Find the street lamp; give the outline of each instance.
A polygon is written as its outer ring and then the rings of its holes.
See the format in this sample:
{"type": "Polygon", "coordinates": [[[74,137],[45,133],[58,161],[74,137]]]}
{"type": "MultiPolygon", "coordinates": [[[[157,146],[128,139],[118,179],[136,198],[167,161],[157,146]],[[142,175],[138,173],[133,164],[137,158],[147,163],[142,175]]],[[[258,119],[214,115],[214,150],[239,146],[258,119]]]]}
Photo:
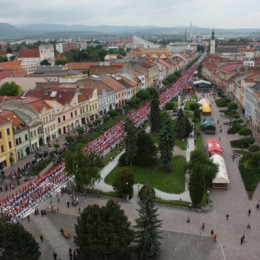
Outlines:
{"type": "MultiPolygon", "coordinates": [[[[125,195],[125,199],[127,200],[127,192],[125,195]]],[[[126,187],[127,185],[128,186],[128,182],[126,182],[126,187]]],[[[127,187],[127,188],[128,188],[128,187],[127,187]]]]}
{"type": "Polygon", "coordinates": [[[210,194],[209,190],[207,190],[207,204],[209,204],[209,194],[210,194]]]}

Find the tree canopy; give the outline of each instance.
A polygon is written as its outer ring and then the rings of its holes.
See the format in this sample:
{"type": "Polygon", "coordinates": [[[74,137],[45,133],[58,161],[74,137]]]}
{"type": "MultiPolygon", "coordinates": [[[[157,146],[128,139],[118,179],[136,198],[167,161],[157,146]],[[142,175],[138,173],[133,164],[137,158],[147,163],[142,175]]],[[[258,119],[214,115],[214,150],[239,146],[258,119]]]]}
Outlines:
{"type": "Polygon", "coordinates": [[[165,170],[170,171],[172,170],[172,165],[173,151],[174,143],[175,145],[174,132],[173,123],[170,117],[170,116],[167,117],[169,118],[165,120],[164,125],[162,131],[159,136],[159,142],[160,158],[162,162],[162,164],[165,170]]]}
{"type": "Polygon", "coordinates": [[[126,198],[126,195],[129,195],[129,198],[131,198],[133,194],[134,176],[131,172],[122,170],[123,171],[118,172],[116,175],[112,185],[114,190],[122,197],[126,198]]]}
{"type": "Polygon", "coordinates": [[[151,135],[150,135],[144,132],[146,131],[142,131],[137,134],[137,147],[138,151],[135,158],[134,159],[134,164],[140,166],[146,166],[151,164],[156,157],[157,149],[152,139],[151,135]]]}
{"type": "Polygon", "coordinates": [[[24,260],[22,259],[31,260],[38,260],[41,254],[39,250],[39,246],[32,234],[27,231],[22,225],[14,223],[5,223],[0,220],[0,258],[3,260],[24,260]]]}
{"type": "Polygon", "coordinates": [[[99,180],[100,179],[100,175],[99,171],[97,167],[102,167],[103,165],[102,161],[100,157],[97,153],[93,152],[91,152],[88,154],[83,152],[82,148],[83,147],[79,145],[77,148],[76,153],[72,153],[69,149],[66,150],[65,155],[66,171],[68,174],[72,174],[75,175],[75,180],[78,190],[81,190],[85,188],[92,187],[94,186],[95,182],[99,180]]]}
{"type": "Polygon", "coordinates": [[[193,203],[196,207],[202,200],[205,189],[204,173],[203,172],[204,165],[203,165],[199,163],[195,163],[193,166],[191,173],[189,185],[190,196],[193,203]]]}
{"type": "Polygon", "coordinates": [[[141,199],[139,203],[140,207],[138,210],[140,218],[136,219],[136,224],[135,228],[137,229],[135,237],[136,247],[136,252],[139,258],[144,260],[152,258],[160,254],[160,247],[161,245],[159,240],[161,239],[159,228],[161,227],[162,221],[158,219],[158,215],[157,210],[159,209],[155,208],[154,198],[155,200],[154,192],[151,187],[147,185],[142,188],[142,195],[141,199]]]}
{"type": "Polygon", "coordinates": [[[126,260],[131,259],[131,254],[130,245],[134,238],[134,232],[131,228],[131,224],[128,220],[124,212],[117,203],[110,199],[106,204],[107,205],[101,207],[95,204],[91,205],[84,209],[80,216],[78,218],[75,227],[76,234],[74,241],[79,250],[79,260],[91,259],[96,260],[102,259],[107,260],[113,259],[116,260],[126,260]]]}
{"type": "Polygon", "coordinates": [[[22,88],[14,82],[7,82],[3,84],[0,88],[0,95],[3,96],[17,96],[22,92],[22,88]]]}
{"type": "Polygon", "coordinates": [[[159,104],[159,100],[158,93],[157,95],[151,102],[150,122],[151,127],[151,131],[153,132],[157,132],[159,131],[161,127],[160,112],[159,104]]]}
{"type": "Polygon", "coordinates": [[[189,135],[192,131],[192,126],[188,118],[186,117],[185,116],[182,109],[179,109],[178,114],[177,120],[176,122],[175,131],[178,138],[181,139],[188,137],[189,135]]]}
{"type": "Polygon", "coordinates": [[[130,165],[132,168],[133,160],[136,157],[138,150],[136,143],[137,139],[137,131],[135,126],[130,118],[127,118],[125,121],[124,125],[125,137],[125,153],[126,163],[130,165]]]}

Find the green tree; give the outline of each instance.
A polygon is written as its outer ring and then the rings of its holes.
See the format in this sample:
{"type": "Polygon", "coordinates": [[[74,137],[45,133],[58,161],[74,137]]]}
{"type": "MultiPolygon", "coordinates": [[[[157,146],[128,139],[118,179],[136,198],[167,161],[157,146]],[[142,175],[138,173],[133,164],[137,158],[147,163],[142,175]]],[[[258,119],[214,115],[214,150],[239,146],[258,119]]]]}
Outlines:
{"type": "Polygon", "coordinates": [[[92,152],[88,154],[84,153],[81,145],[78,145],[77,147],[76,154],[72,153],[68,148],[65,153],[65,157],[66,171],[67,173],[75,176],[75,180],[78,190],[82,190],[89,187],[93,188],[96,181],[100,180],[100,174],[98,169],[97,168],[97,162],[100,162],[100,158],[97,154],[92,152]]]}
{"type": "Polygon", "coordinates": [[[106,204],[107,205],[101,207],[95,204],[91,205],[84,209],[80,216],[77,218],[77,222],[75,228],[76,235],[74,241],[79,250],[79,256],[77,259],[81,260],[90,259],[97,260],[101,259],[108,260],[112,259],[115,260],[123,260],[121,259],[130,260],[131,258],[131,252],[130,245],[134,238],[134,232],[131,228],[131,224],[128,220],[124,212],[117,203],[110,199],[106,204]]]}
{"type": "Polygon", "coordinates": [[[154,198],[155,200],[154,192],[151,191],[151,187],[146,186],[142,191],[142,195],[140,198],[139,206],[140,204],[140,209],[138,209],[139,214],[139,218],[136,220],[136,224],[135,228],[137,229],[135,237],[136,247],[136,252],[139,259],[144,259],[144,260],[152,258],[158,256],[160,253],[160,249],[161,245],[159,240],[161,239],[159,228],[161,227],[162,221],[158,219],[159,213],[158,215],[157,211],[159,209],[155,208],[154,198]]]}
{"type": "Polygon", "coordinates": [[[67,135],[65,138],[66,140],[69,144],[73,142],[72,141],[74,140],[74,137],[71,135],[67,135]]]}
{"type": "Polygon", "coordinates": [[[113,184],[112,183],[113,188],[120,196],[125,198],[125,200],[127,195],[129,195],[129,198],[131,198],[133,194],[134,176],[131,172],[125,171],[124,170],[119,172],[118,172],[115,177],[113,184]]]}
{"type": "Polygon", "coordinates": [[[174,103],[173,102],[169,102],[165,104],[165,109],[168,110],[173,110],[174,108],[174,103]]]}
{"type": "Polygon", "coordinates": [[[79,135],[85,134],[84,133],[84,128],[82,127],[78,127],[76,130],[79,135]]]}
{"type": "Polygon", "coordinates": [[[186,122],[187,122],[182,109],[179,109],[176,123],[175,129],[177,136],[179,139],[183,139],[185,137],[186,133],[186,122]]]}
{"type": "Polygon", "coordinates": [[[246,127],[244,127],[239,130],[239,135],[247,136],[250,135],[252,136],[252,130],[246,127]]]}
{"type": "Polygon", "coordinates": [[[137,145],[138,151],[133,163],[139,166],[146,166],[151,164],[156,157],[157,150],[155,145],[150,135],[146,133],[143,131],[141,131],[141,132],[137,134],[137,145]]]}
{"type": "Polygon", "coordinates": [[[173,124],[171,119],[172,118],[168,117],[168,120],[165,121],[164,124],[162,131],[159,136],[159,142],[160,158],[162,162],[162,164],[165,170],[170,171],[172,170],[172,166],[173,148],[175,143],[174,134],[173,124]]]}
{"type": "Polygon", "coordinates": [[[32,234],[25,230],[25,229],[22,225],[14,223],[5,223],[0,219],[0,250],[1,260],[20,260],[24,259],[29,260],[34,260],[39,259],[41,254],[39,250],[39,246],[32,234]]]}
{"type": "Polygon", "coordinates": [[[0,95],[3,96],[17,96],[22,92],[22,88],[14,82],[7,82],[3,84],[0,89],[0,95]]]}
{"type": "Polygon", "coordinates": [[[138,150],[136,143],[137,139],[137,131],[135,126],[130,118],[127,118],[125,121],[124,125],[125,137],[125,147],[126,161],[127,165],[129,163],[132,168],[133,160],[136,157],[138,150]]]}
{"type": "Polygon", "coordinates": [[[260,152],[258,151],[259,152],[254,152],[252,155],[252,160],[254,164],[259,166],[260,164],[260,152]]]}
{"type": "Polygon", "coordinates": [[[157,97],[154,98],[151,102],[150,123],[151,127],[151,132],[153,132],[154,133],[159,131],[161,127],[160,113],[159,102],[158,94],[157,93],[157,97]]]}
{"type": "Polygon", "coordinates": [[[206,184],[209,185],[211,184],[213,179],[214,179],[216,174],[218,170],[218,165],[214,164],[212,160],[208,158],[206,154],[202,151],[199,149],[195,149],[195,150],[191,152],[189,165],[188,168],[192,171],[193,168],[195,164],[199,164],[204,166],[203,167],[201,170],[204,176],[206,184]]]}
{"type": "Polygon", "coordinates": [[[189,137],[189,136],[193,129],[193,127],[188,118],[186,116],[185,118],[186,121],[185,126],[186,124],[185,131],[185,137],[184,135],[185,138],[189,137]]]}
{"type": "Polygon", "coordinates": [[[143,101],[150,99],[149,98],[149,94],[147,90],[141,90],[137,92],[136,97],[143,101]]]}
{"type": "Polygon", "coordinates": [[[46,65],[45,66],[51,65],[47,59],[45,59],[41,61],[40,64],[42,66],[46,65]]]}
{"type": "Polygon", "coordinates": [[[205,189],[205,185],[204,176],[201,169],[205,167],[201,164],[197,163],[193,165],[193,166],[190,178],[189,186],[190,196],[193,203],[196,207],[202,200],[205,189]]]}

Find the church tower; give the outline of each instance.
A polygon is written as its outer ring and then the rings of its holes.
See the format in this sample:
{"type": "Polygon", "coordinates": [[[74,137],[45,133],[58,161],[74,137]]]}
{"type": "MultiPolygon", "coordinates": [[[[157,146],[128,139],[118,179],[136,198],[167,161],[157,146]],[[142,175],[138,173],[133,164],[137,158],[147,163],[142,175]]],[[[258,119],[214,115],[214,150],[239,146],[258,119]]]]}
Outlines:
{"type": "Polygon", "coordinates": [[[210,42],[210,54],[215,54],[215,37],[214,28],[213,28],[210,42]]]}

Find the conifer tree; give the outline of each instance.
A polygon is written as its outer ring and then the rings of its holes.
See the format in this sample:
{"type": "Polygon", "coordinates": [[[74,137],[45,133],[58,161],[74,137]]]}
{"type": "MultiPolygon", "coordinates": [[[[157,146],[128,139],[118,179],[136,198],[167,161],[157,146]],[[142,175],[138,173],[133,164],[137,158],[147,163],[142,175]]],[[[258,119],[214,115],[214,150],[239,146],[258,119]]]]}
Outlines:
{"type": "Polygon", "coordinates": [[[163,166],[165,170],[170,171],[172,170],[172,166],[173,148],[175,143],[174,136],[174,132],[173,125],[172,121],[170,117],[169,117],[165,120],[164,124],[163,129],[159,136],[159,142],[160,158],[163,166]]]}
{"type": "Polygon", "coordinates": [[[137,140],[137,131],[131,119],[129,118],[128,117],[125,121],[124,125],[125,137],[125,147],[126,163],[131,165],[130,166],[132,167],[133,159],[136,157],[138,150],[136,142],[137,140]]]}
{"type": "Polygon", "coordinates": [[[155,208],[154,198],[154,193],[152,188],[148,185],[144,187],[142,192],[142,196],[140,196],[140,209],[138,210],[140,218],[136,219],[136,224],[135,228],[137,229],[135,236],[135,241],[137,244],[136,248],[136,252],[140,260],[141,259],[149,259],[156,256],[160,255],[160,248],[161,244],[159,240],[161,238],[159,228],[161,227],[162,221],[158,219],[157,207],[155,208]]]}
{"type": "Polygon", "coordinates": [[[186,133],[186,124],[187,122],[182,109],[179,109],[178,114],[175,130],[178,138],[181,139],[183,139],[185,137],[186,133]]]}
{"type": "Polygon", "coordinates": [[[151,102],[150,122],[151,128],[151,132],[158,132],[160,130],[161,126],[160,111],[159,105],[159,101],[158,94],[151,102]]]}

